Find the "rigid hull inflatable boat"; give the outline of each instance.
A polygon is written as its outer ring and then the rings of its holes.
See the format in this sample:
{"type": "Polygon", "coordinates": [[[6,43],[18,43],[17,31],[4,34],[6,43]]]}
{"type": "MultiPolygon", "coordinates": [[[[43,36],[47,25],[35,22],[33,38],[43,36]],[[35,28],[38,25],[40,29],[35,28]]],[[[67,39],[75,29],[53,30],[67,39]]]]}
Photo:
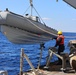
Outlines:
{"type": "Polygon", "coordinates": [[[0,20],[1,30],[7,37],[11,42],[16,43],[39,43],[49,41],[51,38],[56,36],[57,32],[55,29],[50,28],[45,25],[44,25],[40,22],[39,21],[37,16],[25,16],[25,17],[11,12],[9,11],[3,11],[5,12],[0,12],[0,20]]]}
{"type": "MultiPolygon", "coordinates": [[[[0,11],[0,20],[1,32],[3,32],[11,42],[19,44],[28,44],[39,43],[43,43],[50,40],[54,37],[57,36],[57,30],[56,30],[45,25],[45,23],[42,23],[40,18],[38,16],[34,16],[33,17],[31,13],[31,15],[26,14],[25,16],[19,15],[12,12],[7,9],[4,11],[0,11]]],[[[33,0],[30,0],[31,12],[32,13],[32,7],[33,9],[34,7],[32,1],[33,0]]]]}

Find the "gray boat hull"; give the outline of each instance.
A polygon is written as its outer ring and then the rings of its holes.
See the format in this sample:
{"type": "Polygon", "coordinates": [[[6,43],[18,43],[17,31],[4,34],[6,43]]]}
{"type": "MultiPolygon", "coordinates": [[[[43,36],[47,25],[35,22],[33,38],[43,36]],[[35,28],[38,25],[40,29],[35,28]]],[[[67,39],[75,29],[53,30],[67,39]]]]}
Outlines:
{"type": "Polygon", "coordinates": [[[55,37],[56,35],[57,37],[57,31],[55,29],[48,27],[45,25],[44,25],[41,23],[35,20],[33,20],[29,18],[16,14],[8,11],[3,11],[5,12],[0,12],[0,20],[1,30],[4,34],[5,32],[5,34],[10,41],[14,43],[23,44],[39,43],[45,42],[51,40],[51,38],[55,37]]]}

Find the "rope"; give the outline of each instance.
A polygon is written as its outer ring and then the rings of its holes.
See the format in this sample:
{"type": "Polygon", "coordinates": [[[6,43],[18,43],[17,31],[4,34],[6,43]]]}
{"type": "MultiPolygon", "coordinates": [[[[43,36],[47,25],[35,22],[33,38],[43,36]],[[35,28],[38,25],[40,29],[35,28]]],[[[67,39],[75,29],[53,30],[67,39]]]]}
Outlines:
{"type": "Polygon", "coordinates": [[[57,36],[57,34],[52,33],[41,28],[32,22],[28,19],[26,17],[27,22],[28,21],[36,27],[41,30],[47,33],[52,35],[57,36]]]}

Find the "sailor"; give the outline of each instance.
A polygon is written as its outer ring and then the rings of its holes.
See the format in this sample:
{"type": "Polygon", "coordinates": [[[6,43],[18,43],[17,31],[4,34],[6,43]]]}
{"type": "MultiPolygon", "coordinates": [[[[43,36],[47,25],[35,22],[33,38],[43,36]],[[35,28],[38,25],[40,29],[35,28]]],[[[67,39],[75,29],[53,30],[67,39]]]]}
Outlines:
{"type": "MultiPolygon", "coordinates": [[[[57,40],[56,41],[55,47],[58,47],[58,53],[60,56],[61,52],[63,52],[65,48],[64,45],[64,36],[62,35],[62,31],[58,31],[58,36],[55,38],[53,38],[57,40]]],[[[61,65],[62,63],[62,61],[59,57],[58,59],[58,63],[57,64],[61,65]]]]}

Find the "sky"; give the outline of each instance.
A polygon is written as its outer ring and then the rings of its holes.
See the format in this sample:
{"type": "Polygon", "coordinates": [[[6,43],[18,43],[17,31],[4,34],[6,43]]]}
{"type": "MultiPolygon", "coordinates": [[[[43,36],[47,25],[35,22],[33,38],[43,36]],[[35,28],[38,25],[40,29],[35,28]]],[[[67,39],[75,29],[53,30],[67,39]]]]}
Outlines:
{"type": "MultiPolygon", "coordinates": [[[[58,0],[58,2],[55,1],[57,0],[33,0],[33,4],[38,13],[45,23],[46,25],[50,27],[59,31],[60,30],[64,32],[76,32],[76,9],[75,9],[66,3],[62,0],[58,0]]],[[[23,15],[27,14],[28,12],[30,15],[31,11],[30,13],[30,8],[28,10],[29,5],[30,7],[29,1],[30,0],[0,0],[0,10],[3,11],[7,8],[11,11],[18,14],[23,15]],[[26,11],[27,9],[27,13],[26,11]]],[[[35,11],[33,9],[33,14],[34,16],[37,15],[35,11]]]]}

